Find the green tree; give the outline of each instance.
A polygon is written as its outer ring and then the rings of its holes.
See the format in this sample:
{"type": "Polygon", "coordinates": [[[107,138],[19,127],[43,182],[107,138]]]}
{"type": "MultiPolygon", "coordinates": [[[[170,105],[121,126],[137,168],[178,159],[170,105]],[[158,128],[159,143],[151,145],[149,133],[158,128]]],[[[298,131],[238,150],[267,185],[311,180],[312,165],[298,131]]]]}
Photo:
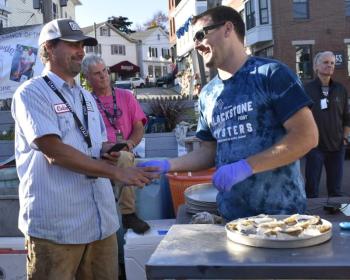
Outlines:
{"type": "Polygon", "coordinates": [[[129,21],[127,17],[118,16],[120,17],[118,17],[112,16],[108,18],[108,23],[112,24],[115,28],[124,33],[129,34],[136,32],[129,27],[133,24],[131,21],[129,21]]]}

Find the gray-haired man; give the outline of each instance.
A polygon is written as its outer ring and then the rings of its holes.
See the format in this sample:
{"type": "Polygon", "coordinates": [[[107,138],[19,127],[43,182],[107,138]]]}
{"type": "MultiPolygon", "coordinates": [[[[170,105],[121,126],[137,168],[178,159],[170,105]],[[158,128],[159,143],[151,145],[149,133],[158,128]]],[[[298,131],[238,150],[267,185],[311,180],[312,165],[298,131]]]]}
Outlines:
{"type": "Polygon", "coordinates": [[[343,174],[343,165],[345,153],[344,145],[348,144],[348,138],[350,131],[350,116],[348,104],[348,94],[345,87],[331,78],[334,72],[335,66],[335,55],[329,51],[317,53],[314,59],[314,70],[317,76],[314,80],[305,86],[306,91],[314,101],[312,112],[319,130],[319,144],[306,155],[306,166],[305,170],[306,182],[306,191],[307,197],[311,198],[318,197],[319,193],[319,185],[323,164],[325,167],[327,178],[327,184],[328,196],[341,196],[341,185],[343,174]]]}
{"type": "MultiPolygon", "coordinates": [[[[121,152],[116,165],[126,167],[134,165],[134,156],[131,150],[141,141],[144,134],[144,126],[147,119],[139,103],[133,95],[131,91],[124,89],[112,88],[110,84],[110,79],[107,67],[104,61],[100,56],[93,54],[89,54],[84,57],[82,64],[82,71],[92,89],[92,92],[104,121],[107,131],[107,137],[109,142],[124,141],[128,146],[121,152]],[[124,139],[117,139],[121,137],[124,139]]],[[[150,228],[148,224],[136,215],[135,191],[132,186],[126,187],[118,182],[114,182],[114,188],[116,197],[122,216],[122,222],[125,229],[131,228],[135,232],[140,234],[146,232],[150,228]]]]}

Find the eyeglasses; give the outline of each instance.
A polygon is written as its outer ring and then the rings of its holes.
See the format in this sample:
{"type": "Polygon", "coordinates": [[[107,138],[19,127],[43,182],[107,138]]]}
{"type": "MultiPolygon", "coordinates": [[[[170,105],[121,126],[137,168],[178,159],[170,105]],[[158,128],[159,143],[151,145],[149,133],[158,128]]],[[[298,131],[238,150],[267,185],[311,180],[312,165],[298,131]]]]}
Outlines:
{"type": "Polygon", "coordinates": [[[203,28],[195,33],[193,40],[195,42],[197,39],[200,43],[203,40],[208,33],[209,30],[215,29],[219,27],[224,25],[227,22],[223,22],[219,23],[203,27],[203,28]]]}

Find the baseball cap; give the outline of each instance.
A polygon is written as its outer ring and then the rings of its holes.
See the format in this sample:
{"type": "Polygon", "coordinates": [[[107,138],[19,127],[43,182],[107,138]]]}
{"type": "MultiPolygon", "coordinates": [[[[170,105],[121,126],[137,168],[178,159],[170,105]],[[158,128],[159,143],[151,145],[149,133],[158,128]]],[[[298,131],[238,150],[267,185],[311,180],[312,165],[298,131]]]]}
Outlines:
{"type": "Polygon", "coordinates": [[[40,33],[38,44],[40,45],[47,41],[55,39],[59,39],[64,41],[73,42],[78,42],[83,41],[85,46],[93,46],[97,45],[97,41],[95,38],[84,35],[79,26],[74,20],[68,19],[55,19],[45,24],[40,33]]]}

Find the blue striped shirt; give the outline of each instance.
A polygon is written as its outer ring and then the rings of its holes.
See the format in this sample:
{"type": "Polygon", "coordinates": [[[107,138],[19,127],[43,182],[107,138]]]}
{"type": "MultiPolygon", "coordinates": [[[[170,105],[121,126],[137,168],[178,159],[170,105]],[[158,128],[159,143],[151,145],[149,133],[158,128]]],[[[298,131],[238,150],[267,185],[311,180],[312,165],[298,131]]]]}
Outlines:
{"type": "Polygon", "coordinates": [[[110,180],[105,178],[89,179],[83,174],[77,173],[57,165],[50,165],[42,152],[38,150],[34,143],[34,140],[45,135],[54,134],[59,136],[64,143],[71,146],[85,154],[99,158],[102,145],[107,139],[104,123],[94,100],[90,94],[78,85],[70,88],[68,84],[52,72],[48,72],[49,77],[76,113],[86,128],[87,126],[84,121],[81,98],[82,93],[86,101],[88,109],[88,128],[92,142],[92,148],[88,147],[73,117],[56,94],[49,87],[41,77],[34,78],[24,83],[18,88],[13,97],[12,108],[12,114],[15,121],[15,152],[18,176],[20,180],[19,189],[20,212],[19,217],[19,228],[23,233],[31,236],[50,240],[62,244],[78,244],[87,243],[108,237],[118,229],[119,225],[115,202],[110,180]]]}

